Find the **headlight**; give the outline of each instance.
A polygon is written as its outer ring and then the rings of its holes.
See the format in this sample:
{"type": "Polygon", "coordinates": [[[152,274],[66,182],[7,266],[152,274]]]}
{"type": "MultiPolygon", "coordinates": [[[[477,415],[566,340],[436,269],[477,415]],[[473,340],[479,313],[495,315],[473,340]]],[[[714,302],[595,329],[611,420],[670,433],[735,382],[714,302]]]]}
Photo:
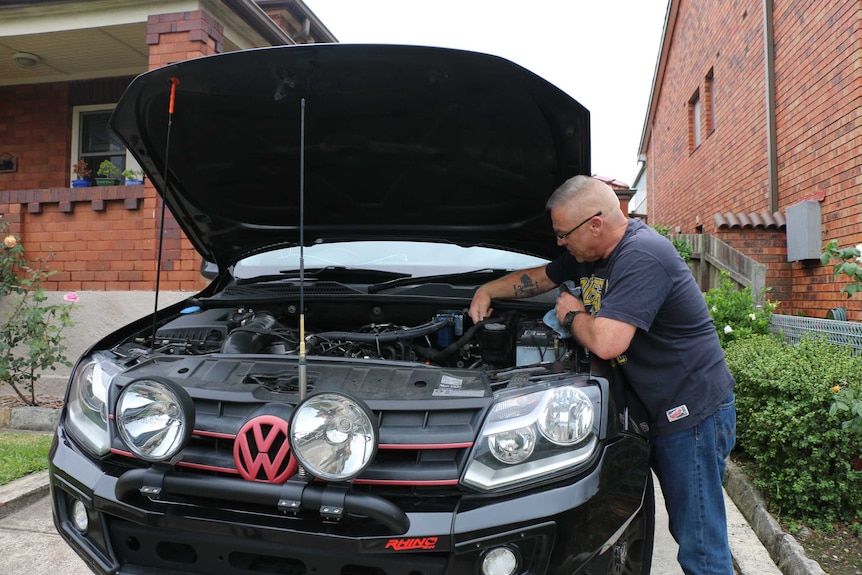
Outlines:
{"type": "Polygon", "coordinates": [[[194,425],[194,407],[191,399],[182,387],[166,381],[143,379],[134,382],[125,387],[118,398],[115,416],[118,431],[122,440],[135,456],[150,462],[169,461],[180,452],[190,438],[194,425]]]}
{"type": "Polygon", "coordinates": [[[330,481],[346,481],[359,475],[373,459],[377,445],[377,431],[372,415],[365,405],[341,394],[331,393],[322,393],[311,396],[296,408],[292,417],[289,432],[289,440],[292,453],[307,472],[315,477],[330,481]]]}
{"type": "Polygon", "coordinates": [[[500,395],[490,411],[472,455],[463,479],[464,484],[484,491],[532,481],[575,466],[589,458],[596,448],[598,428],[595,415],[601,412],[601,391],[597,385],[577,386],[545,387],[537,390],[520,390],[515,393],[506,392],[500,395]]]}
{"type": "Polygon", "coordinates": [[[584,440],[592,432],[594,410],[591,401],[581,390],[571,387],[551,389],[546,395],[537,424],[543,436],[554,444],[563,446],[574,445],[584,440]]]}
{"type": "Polygon", "coordinates": [[[109,385],[114,375],[122,369],[103,356],[95,355],[79,362],[71,379],[66,421],[67,429],[74,440],[94,455],[99,456],[105,455],[109,450],[107,406],[109,385]]]}

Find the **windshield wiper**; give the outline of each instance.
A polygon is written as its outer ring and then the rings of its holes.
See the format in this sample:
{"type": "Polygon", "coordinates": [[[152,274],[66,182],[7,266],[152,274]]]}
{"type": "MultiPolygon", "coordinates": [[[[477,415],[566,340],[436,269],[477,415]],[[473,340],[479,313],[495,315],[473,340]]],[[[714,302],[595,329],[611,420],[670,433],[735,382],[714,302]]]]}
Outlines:
{"type": "Polygon", "coordinates": [[[408,285],[446,282],[453,281],[456,283],[462,283],[471,282],[481,278],[481,284],[495,277],[501,277],[510,271],[501,269],[485,268],[486,269],[473,270],[464,272],[426,276],[410,277],[397,278],[368,286],[368,293],[375,293],[396,287],[408,285]]]}
{"type": "MultiPolygon", "coordinates": [[[[340,266],[329,266],[321,268],[304,269],[305,279],[318,280],[329,280],[348,281],[358,283],[364,283],[396,280],[410,277],[410,274],[369,269],[340,266]]],[[[298,269],[291,270],[280,270],[279,274],[271,274],[235,280],[237,285],[243,285],[253,283],[261,283],[291,280],[299,280],[300,275],[298,269]]]]}

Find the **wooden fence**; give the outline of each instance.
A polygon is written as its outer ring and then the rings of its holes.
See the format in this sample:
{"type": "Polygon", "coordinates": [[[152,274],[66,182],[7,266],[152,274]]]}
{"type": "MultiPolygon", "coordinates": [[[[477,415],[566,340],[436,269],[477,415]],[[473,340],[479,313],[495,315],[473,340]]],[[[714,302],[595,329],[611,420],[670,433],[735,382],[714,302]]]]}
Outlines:
{"type": "Polygon", "coordinates": [[[727,244],[709,234],[680,234],[669,236],[673,240],[684,240],[688,242],[692,250],[689,262],[689,266],[702,291],[705,292],[720,285],[721,271],[726,271],[733,280],[742,287],[750,287],[756,304],[762,304],[766,272],[766,266],[736,250],[727,244]]]}

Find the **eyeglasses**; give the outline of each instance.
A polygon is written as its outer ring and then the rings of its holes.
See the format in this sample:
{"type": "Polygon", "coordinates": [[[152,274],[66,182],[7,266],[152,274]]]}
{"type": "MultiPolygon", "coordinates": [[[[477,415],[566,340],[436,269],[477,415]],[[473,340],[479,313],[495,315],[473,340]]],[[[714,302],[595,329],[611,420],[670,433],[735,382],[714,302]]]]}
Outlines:
{"type": "Polygon", "coordinates": [[[568,236],[582,226],[594,218],[602,215],[601,210],[595,214],[587,218],[570,230],[562,234],[555,234],[558,240],[562,241],[568,236]]]}

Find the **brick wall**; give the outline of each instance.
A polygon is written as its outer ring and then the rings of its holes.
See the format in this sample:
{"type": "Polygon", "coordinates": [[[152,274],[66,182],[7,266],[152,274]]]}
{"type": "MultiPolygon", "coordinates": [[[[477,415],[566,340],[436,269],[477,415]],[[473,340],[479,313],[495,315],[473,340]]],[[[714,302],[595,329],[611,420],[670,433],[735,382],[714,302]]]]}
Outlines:
{"type": "Polygon", "coordinates": [[[730,228],[722,227],[714,233],[717,238],[766,266],[765,285],[770,290],[766,296],[768,300],[780,302],[779,313],[794,313],[794,303],[792,299],[792,284],[790,264],[786,263],[786,236],[784,230],[756,228],[730,228]]]}
{"type": "MultiPolygon", "coordinates": [[[[108,103],[116,100],[128,78],[119,83],[109,79],[86,83],[0,87],[0,100],[9,112],[0,123],[0,142],[18,155],[18,172],[0,173],[0,214],[10,226],[9,231],[21,237],[28,259],[42,262],[56,272],[44,286],[47,290],[151,290],[155,286],[161,209],[160,200],[151,185],[67,188],[71,171],[70,148],[73,105],[87,103],[108,103]]],[[[223,27],[203,10],[149,16],[147,28],[147,43],[150,48],[149,69],[182,60],[218,53],[223,50],[223,27]]],[[[160,289],[197,292],[208,283],[200,275],[200,258],[168,212],[165,224],[160,289]]]]}
{"type": "Polygon", "coordinates": [[[153,15],[148,18],[147,31],[147,43],[150,47],[149,70],[169,64],[189,59],[223,52],[224,35],[223,26],[204,10],[153,15]]]}
{"type": "Polygon", "coordinates": [[[764,86],[761,13],[759,0],[728,3],[721,0],[681,0],[677,25],[672,31],[671,46],[652,131],[651,147],[647,155],[650,174],[649,211],[652,223],[681,228],[681,233],[695,233],[700,225],[706,234],[714,231],[712,216],[718,212],[739,212],[762,211],[767,208],[764,86]],[[696,91],[701,99],[701,145],[693,150],[689,104],[696,91]],[[711,113],[712,121],[708,121],[706,113],[711,113]]]}
{"type": "Polygon", "coordinates": [[[0,121],[0,152],[14,153],[18,160],[17,171],[0,173],[0,190],[54,187],[67,185],[68,177],[71,173],[68,135],[71,125],[71,109],[67,106],[68,92],[66,84],[51,83],[33,85],[0,87],[0,101],[3,108],[3,117],[0,121]]]}
{"type": "MultiPolygon", "coordinates": [[[[858,2],[844,1],[805,3],[782,2],[775,12],[776,102],[776,120],[779,131],[777,143],[779,190],[782,209],[811,197],[821,198],[823,244],[834,238],[843,246],[862,243],[862,219],[860,215],[860,185],[862,181],[862,129],[859,101],[862,94],[862,71],[858,54],[860,17],[858,2]]],[[[848,319],[862,320],[862,302],[857,295],[849,301],[838,293],[844,282],[833,277],[830,266],[807,262],[793,264],[794,293],[799,311],[810,316],[825,317],[822,310],[840,306],[848,309],[848,319]]]]}
{"type": "MultiPolygon", "coordinates": [[[[650,185],[648,202],[651,222],[680,227],[683,233],[693,233],[699,224],[704,233],[715,233],[729,244],[767,265],[767,284],[789,296],[784,312],[824,317],[828,308],[846,306],[849,319],[862,319],[859,296],[849,301],[839,295],[843,282],[832,277],[831,266],[822,266],[818,261],[786,263],[786,238],[775,237],[758,247],[744,230],[717,230],[712,215],[719,213],[769,212],[766,95],[762,1],[746,0],[730,3],[719,0],[679,0],[679,17],[670,35],[670,48],[647,155],[650,185]],[[712,107],[701,105],[702,144],[690,151],[689,101],[698,90],[702,99],[707,93],[712,107]],[[712,126],[706,116],[711,110],[712,126]]],[[[774,1],[775,107],[779,213],[807,197],[822,196],[823,243],[836,238],[842,246],[862,243],[862,219],[860,215],[862,172],[862,133],[859,102],[862,95],[862,76],[857,49],[861,36],[858,2],[843,0],[832,2],[798,2],[780,0],[774,1]]]]}

